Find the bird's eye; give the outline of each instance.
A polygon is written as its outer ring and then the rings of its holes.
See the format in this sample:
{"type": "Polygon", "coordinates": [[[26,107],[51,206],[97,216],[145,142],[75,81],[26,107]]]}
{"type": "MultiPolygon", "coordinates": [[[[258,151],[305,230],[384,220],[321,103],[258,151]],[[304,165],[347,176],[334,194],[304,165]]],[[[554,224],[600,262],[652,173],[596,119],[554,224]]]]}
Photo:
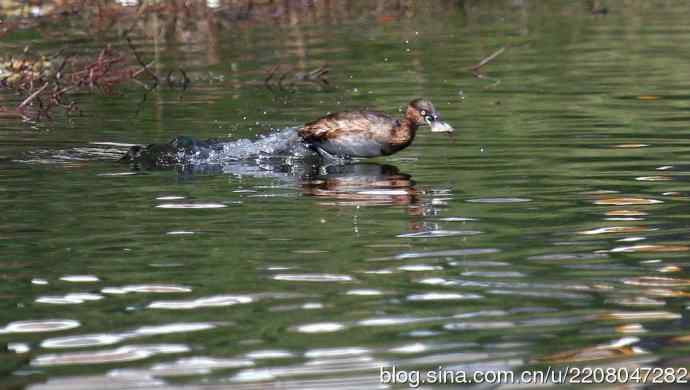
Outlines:
{"type": "Polygon", "coordinates": [[[420,114],[423,116],[426,116],[427,113],[426,110],[421,110],[420,114]]]}

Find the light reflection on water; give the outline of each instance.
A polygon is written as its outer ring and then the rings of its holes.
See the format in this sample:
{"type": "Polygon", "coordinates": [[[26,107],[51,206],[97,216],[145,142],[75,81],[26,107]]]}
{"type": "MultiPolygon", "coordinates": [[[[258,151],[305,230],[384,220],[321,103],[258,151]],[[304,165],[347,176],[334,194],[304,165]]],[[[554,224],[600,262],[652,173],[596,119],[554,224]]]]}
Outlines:
{"type": "Polygon", "coordinates": [[[326,14],[273,9],[274,26],[247,19],[229,25],[230,14],[198,19],[205,32],[177,24],[158,46],[149,43],[150,31],[137,26],[137,44],[147,56],[161,55],[161,69],[185,67],[194,81],[189,92],[162,89],[149,95],[141,108],[134,107],[134,92],[125,91],[125,98],[96,98],[82,104],[94,116],[37,125],[33,129],[9,120],[0,124],[0,201],[5,206],[0,225],[3,278],[0,341],[8,346],[0,366],[4,380],[34,389],[171,388],[189,386],[242,389],[387,388],[378,381],[379,366],[425,369],[441,366],[469,370],[555,365],[687,366],[688,253],[687,210],[687,60],[680,55],[690,44],[684,24],[688,5],[651,2],[644,10],[611,2],[608,15],[594,15],[580,4],[516,2],[438,2],[427,8],[392,14],[378,10],[351,14],[340,4],[326,14]],[[245,152],[257,144],[266,155],[276,150],[276,135],[333,110],[365,106],[392,112],[417,95],[431,97],[446,120],[460,130],[454,142],[422,131],[412,147],[395,156],[345,165],[315,165],[301,158],[229,160],[214,156],[216,163],[169,170],[134,170],[112,161],[123,147],[136,143],[165,142],[180,134],[253,140],[257,132],[268,135],[255,144],[245,141],[228,146],[245,152]],[[301,72],[329,63],[331,87],[322,89],[296,79],[286,91],[264,87],[265,71],[280,62],[293,64],[301,72]],[[494,79],[476,79],[465,69],[506,43],[512,45],[484,70],[494,79]],[[179,43],[180,34],[191,36],[191,43],[179,43]]]}

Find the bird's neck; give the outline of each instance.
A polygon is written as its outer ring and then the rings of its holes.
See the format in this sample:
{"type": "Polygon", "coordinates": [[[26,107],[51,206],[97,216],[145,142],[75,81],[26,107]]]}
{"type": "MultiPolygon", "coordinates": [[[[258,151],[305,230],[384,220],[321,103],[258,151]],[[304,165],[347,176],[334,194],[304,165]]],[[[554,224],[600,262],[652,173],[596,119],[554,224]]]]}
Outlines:
{"type": "Polygon", "coordinates": [[[392,134],[392,138],[391,143],[398,145],[405,146],[409,145],[413,140],[415,136],[418,125],[409,119],[405,118],[397,121],[396,125],[393,129],[392,134]]]}

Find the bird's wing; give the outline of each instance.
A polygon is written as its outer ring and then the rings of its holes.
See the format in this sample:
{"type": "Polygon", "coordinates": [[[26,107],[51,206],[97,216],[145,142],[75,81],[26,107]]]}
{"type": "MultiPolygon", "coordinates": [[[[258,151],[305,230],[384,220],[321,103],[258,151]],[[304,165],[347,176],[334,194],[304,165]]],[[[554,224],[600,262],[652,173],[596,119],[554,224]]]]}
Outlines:
{"type": "Polygon", "coordinates": [[[369,112],[356,111],[352,112],[344,112],[332,114],[306,124],[298,131],[300,137],[307,141],[325,140],[337,138],[346,134],[350,135],[357,134],[368,136],[373,138],[377,136],[378,129],[383,124],[391,119],[384,114],[369,112]]]}

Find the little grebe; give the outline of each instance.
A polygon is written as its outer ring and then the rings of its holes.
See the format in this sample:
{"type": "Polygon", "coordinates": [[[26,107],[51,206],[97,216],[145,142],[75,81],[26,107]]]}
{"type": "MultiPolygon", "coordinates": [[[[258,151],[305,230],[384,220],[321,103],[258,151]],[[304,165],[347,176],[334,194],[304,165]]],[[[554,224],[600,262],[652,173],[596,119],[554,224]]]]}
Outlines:
{"type": "Polygon", "coordinates": [[[329,158],[372,157],[386,155],[390,155],[409,146],[412,142],[419,126],[429,125],[432,132],[452,133],[454,129],[440,118],[431,102],[423,99],[417,99],[410,102],[406,108],[405,117],[400,121],[380,112],[364,111],[340,112],[328,115],[317,120],[306,124],[297,133],[309,147],[323,156],[329,158]]]}

